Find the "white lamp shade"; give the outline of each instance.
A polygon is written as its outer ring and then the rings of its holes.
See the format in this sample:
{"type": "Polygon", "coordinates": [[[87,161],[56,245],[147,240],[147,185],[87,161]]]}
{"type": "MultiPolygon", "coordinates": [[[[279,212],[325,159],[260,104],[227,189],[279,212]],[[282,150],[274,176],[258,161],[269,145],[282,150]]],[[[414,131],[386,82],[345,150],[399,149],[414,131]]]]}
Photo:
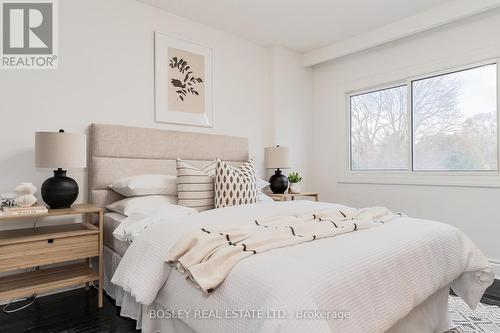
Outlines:
{"type": "Polygon", "coordinates": [[[79,168],[85,168],[87,164],[87,159],[86,136],[83,134],[60,132],[35,132],[35,166],[39,168],[60,168],[64,169],[79,168]]]}
{"type": "Polygon", "coordinates": [[[271,169],[285,169],[290,168],[289,148],[287,147],[275,146],[277,147],[269,147],[265,148],[265,162],[266,168],[271,169]]]}

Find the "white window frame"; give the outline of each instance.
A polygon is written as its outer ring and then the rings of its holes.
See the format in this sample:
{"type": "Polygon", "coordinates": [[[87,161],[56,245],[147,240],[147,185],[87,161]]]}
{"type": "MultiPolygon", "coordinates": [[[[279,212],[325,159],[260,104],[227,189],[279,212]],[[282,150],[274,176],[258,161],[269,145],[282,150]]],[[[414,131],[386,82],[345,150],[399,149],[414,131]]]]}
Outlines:
{"type": "Polygon", "coordinates": [[[499,59],[495,58],[462,66],[450,68],[387,83],[347,92],[346,97],[346,103],[347,135],[345,177],[337,182],[342,183],[375,184],[446,186],[498,187],[500,187],[500,72],[499,59]],[[497,73],[497,166],[497,170],[439,170],[435,171],[419,170],[413,170],[414,129],[412,103],[412,82],[415,81],[472,69],[496,63],[497,73]],[[408,170],[352,170],[352,155],[351,144],[352,140],[351,125],[351,97],[381,90],[405,86],[407,90],[407,98],[409,133],[408,170]]]}

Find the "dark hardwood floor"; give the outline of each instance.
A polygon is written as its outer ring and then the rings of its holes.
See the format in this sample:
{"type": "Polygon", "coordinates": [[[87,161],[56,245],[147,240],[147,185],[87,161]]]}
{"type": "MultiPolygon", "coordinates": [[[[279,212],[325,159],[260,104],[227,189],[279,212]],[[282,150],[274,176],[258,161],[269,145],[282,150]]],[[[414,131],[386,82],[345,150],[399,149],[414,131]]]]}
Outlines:
{"type": "Polygon", "coordinates": [[[500,306],[500,280],[496,279],[492,285],[486,291],[481,301],[486,304],[500,306]]]}
{"type": "MultiPolygon", "coordinates": [[[[0,313],[0,333],[19,333],[23,332],[38,333],[85,333],[89,332],[104,333],[122,333],[141,332],[135,329],[135,321],[119,316],[120,308],[114,306],[114,300],[106,296],[104,300],[104,307],[100,310],[96,307],[97,297],[97,291],[91,287],[90,290],[80,289],[39,298],[28,308],[12,314],[0,313]]],[[[500,306],[500,280],[495,280],[494,284],[488,289],[481,302],[500,306]]]]}
{"type": "Polygon", "coordinates": [[[19,333],[23,332],[38,333],[81,333],[85,332],[108,333],[118,333],[141,332],[135,329],[136,321],[119,316],[120,308],[116,307],[114,301],[107,296],[104,299],[104,305],[102,309],[97,309],[97,291],[92,287],[88,292],[84,288],[75,290],[38,298],[30,307],[15,313],[7,314],[0,312],[0,333],[19,333]]]}

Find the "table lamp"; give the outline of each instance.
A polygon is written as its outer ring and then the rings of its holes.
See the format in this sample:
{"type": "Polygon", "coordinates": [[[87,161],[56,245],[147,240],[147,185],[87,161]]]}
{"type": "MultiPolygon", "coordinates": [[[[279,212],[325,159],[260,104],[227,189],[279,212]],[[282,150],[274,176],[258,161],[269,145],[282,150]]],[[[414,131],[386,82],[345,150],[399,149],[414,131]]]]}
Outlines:
{"type": "Polygon", "coordinates": [[[282,147],[278,145],[275,147],[269,147],[265,148],[265,163],[267,169],[275,169],[275,174],[271,176],[269,180],[271,192],[279,194],[284,193],[288,187],[288,178],[284,175],[282,173],[280,169],[285,169],[290,168],[289,151],[288,147],[282,147]]]}
{"type": "Polygon", "coordinates": [[[73,179],[66,176],[67,169],[74,168],[85,168],[87,164],[86,153],[86,138],[85,134],[67,133],[62,129],[57,132],[35,132],[35,164],[37,168],[54,168],[54,176],[44,181],[41,188],[41,195],[43,200],[49,207],[54,209],[61,208],[69,208],[77,198],[79,191],[77,182],[73,179]]]}

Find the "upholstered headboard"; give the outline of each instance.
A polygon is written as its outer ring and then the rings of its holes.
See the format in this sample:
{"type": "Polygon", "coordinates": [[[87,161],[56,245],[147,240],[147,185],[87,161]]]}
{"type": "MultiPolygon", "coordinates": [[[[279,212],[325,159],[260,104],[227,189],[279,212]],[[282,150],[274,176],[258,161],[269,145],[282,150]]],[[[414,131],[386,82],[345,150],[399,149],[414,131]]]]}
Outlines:
{"type": "Polygon", "coordinates": [[[156,129],[97,124],[92,124],[89,131],[90,135],[89,190],[89,201],[101,207],[124,198],[107,187],[114,181],[124,177],[141,174],[176,174],[176,159],[181,158],[190,162],[197,167],[212,161],[217,157],[235,164],[248,160],[248,142],[247,138],[156,129]]]}

